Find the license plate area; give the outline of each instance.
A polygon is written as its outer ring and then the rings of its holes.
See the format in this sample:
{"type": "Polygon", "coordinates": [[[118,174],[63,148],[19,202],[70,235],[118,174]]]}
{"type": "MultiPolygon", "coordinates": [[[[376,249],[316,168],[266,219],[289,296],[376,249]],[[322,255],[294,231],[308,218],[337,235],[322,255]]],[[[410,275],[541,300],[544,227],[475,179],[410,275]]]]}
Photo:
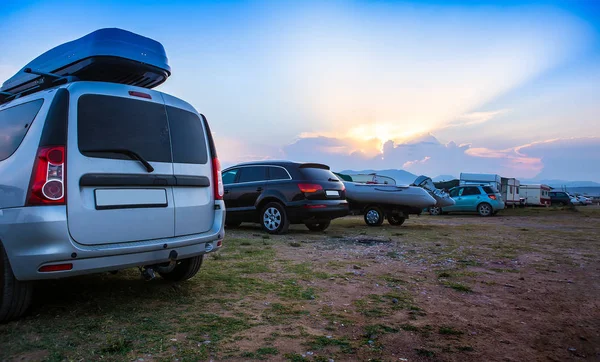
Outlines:
{"type": "Polygon", "coordinates": [[[143,208],[154,208],[167,207],[168,205],[166,189],[94,189],[95,203],[95,208],[98,210],[124,209],[143,208]]]}
{"type": "Polygon", "coordinates": [[[339,191],[335,190],[326,190],[326,196],[329,197],[340,197],[340,195],[339,191]]]}

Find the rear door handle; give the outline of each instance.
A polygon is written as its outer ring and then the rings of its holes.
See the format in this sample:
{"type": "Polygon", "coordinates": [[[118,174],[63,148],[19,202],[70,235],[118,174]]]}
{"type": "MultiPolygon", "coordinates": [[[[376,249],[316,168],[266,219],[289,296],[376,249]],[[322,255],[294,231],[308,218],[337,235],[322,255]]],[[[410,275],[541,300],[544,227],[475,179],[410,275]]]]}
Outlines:
{"type": "Polygon", "coordinates": [[[255,190],[259,192],[263,190],[263,188],[261,187],[259,187],[255,190]]]}

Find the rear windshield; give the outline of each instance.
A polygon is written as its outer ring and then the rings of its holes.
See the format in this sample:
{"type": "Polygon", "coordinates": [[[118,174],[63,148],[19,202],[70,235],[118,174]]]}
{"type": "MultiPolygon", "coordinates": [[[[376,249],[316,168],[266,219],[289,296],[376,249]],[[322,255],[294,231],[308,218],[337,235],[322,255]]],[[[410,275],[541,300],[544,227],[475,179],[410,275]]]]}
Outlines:
{"type": "Polygon", "coordinates": [[[78,141],[80,152],[89,157],[96,157],[120,159],[130,159],[126,156],[116,153],[91,153],[91,151],[114,149],[125,149],[135,152],[148,161],[161,162],[171,162],[171,149],[166,112],[164,105],[150,102],[119,97],[99,95],[84,95],[79,98],[78,107],[78,141]]]}
{"type": "Polygon", "coordinates": [[[493,194],[495,193],[494,189],[488,186],[484,186],[486,187],[483,187],[484,192],[488,194],[493,194]]]}
{"type": "Polygon", "coordinates": [[[330,170],[319,168],[300,168],[299,170],[306,180],[323,181],[340,181],[330,170]]]}
{"type": "Polygon", "coordinates": [[[88,157],[96,157],[120,159],[129,159],[126,155],[115,153],[91,153],[95,150],[126,149],[137,153],[148,161],[200,164],[207,164],[208,156],[205,133],[201,119],[194,113],[174,107],[161,104],[127,98],[99,95],[85,95],[79,98],[78,113],[78,141],[80,151],[88,157]]]}
{"type": "Polygon", "coordinates": [[[0,161],[7,159],[16,151],[30,128],[32,122],[35,118],[43,103],[43,99],[39,99],[9,108],[0,111],[0,161]]]}
{"type": "Polygon", "coordinates": [[[197,114],[178,108],[167,106],[167,112],[171,135],[172,142],[173,162],[178,163],[207,164],[208,158],[205,135],[202,122],[197,114]]]}

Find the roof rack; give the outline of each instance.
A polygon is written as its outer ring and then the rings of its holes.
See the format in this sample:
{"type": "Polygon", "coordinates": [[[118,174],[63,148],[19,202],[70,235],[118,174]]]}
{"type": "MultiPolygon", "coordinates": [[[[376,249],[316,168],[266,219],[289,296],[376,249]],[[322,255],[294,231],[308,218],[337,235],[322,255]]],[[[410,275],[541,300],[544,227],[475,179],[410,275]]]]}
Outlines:
{"type": "Polygon", "coordinates": [[[0,104],[11,100],[16,99],[24,95],[33,93],[37,92],[59,85],[79,80],[79,78],[75,76],[62,76],[57,74],[44,72],[37,70],[29,68],[25,68],[22,72],[29,74],[39,75],[40,77],[36,80],[35,85],[28,88],[17,93],[4,92],[0,92],[0,96],[4,96],[4,99],[0,99],[0,104]]]}
{"type": "Polygon", "coordinates": [[[0,104],[27,94],[31,94],[55,86],[79,80],[86,81],[97,81],[117,83],[149,88],[155,87],[163,83],[172,74],[164,48],[158,41],[116,28],[98,29],[83,37],[60,45],[38,56],[12,77],[2,84],[0,88],[0,104]]]}

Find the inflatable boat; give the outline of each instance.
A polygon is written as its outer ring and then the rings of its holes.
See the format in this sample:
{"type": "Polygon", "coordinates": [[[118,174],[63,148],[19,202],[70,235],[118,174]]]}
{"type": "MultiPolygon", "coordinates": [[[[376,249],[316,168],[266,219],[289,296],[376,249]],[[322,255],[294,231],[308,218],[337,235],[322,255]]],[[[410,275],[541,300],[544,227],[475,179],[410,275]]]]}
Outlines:
{"type": "Polygon", "coordinates": [[[170,76],[171,71],[164,47],[157,41],[118,28],[108,28],[95,31],[81,38],[60,45],[44,53],[30,62],[0,87],[0,102],[74,80],[111,82],[132,85],[147,88],[153,88],[163,83],[170,76]]]}
{"type": "Polygon", "coordinates": [[[351,203],[364,204],[376,204],[393,205],[400,208],[411,209],[424,209],[435,205],[436,201],[427,191],[420,187],[408,186],[385,185],[379,184],[366,184],[351,182],[344,182],[346,189],[346,197],[351,203]]]}
{"type": "Polygon", "coordinates": [[[420,176],[410,185],[413,186],[419,187],[425,190],[436,200],[436,204],[431,206],[441,207],[445,207],[452,206],[456,203],[447,193],[442,190],[436,188],[431,178],[424,176],[420,176]]]}

